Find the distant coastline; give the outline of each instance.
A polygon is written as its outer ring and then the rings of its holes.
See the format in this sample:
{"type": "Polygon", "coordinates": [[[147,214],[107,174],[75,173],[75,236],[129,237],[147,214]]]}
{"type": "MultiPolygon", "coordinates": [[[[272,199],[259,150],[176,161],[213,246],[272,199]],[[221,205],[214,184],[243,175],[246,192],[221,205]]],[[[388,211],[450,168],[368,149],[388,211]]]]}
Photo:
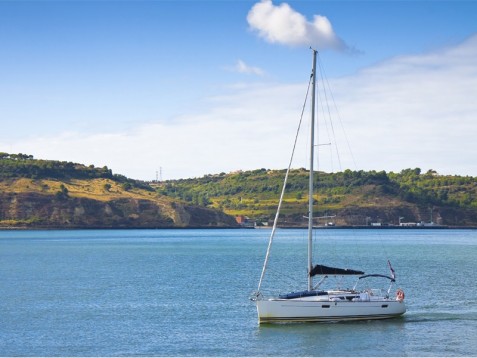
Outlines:
{"type": "MultiPolygon", "coordinates": [[[[202,227],[198,226],[184,227],[120,227],[116,228],[112,227],[78,227],[74,228],[70,227],[0,227],[0,231],[48,231],[63,230],[67,231],[92,230],[199,230],[236,230],[243,229],[248,230],[252,229],[267,230],[271,230],[272,226],[248,227],[231,226],[227,227],[202,227]]],[[[345,225],[341,226],[318,226],[314,229],[321,230],[340,230],[347,229],[370,230],[449,230],[477,230],[477,226],[446,226],[442,225],[428,226],[386,226],[345,225]]],[[[295,229],[308,229],[304,226],[278,226],[278,229],[284,229],[288,230],[295,229]]]]}
{"type": "MultiPolygon", "coordinates": [[[[358,225],[354,226],[350,225],[345,225],[341,226],[319,226],[314,229],[321,230],[331,230],[352,229],[367,230],[365,229],[374,230],[394,230],[392,229],[401,230],[434,230],[453,229],[466,230],[464,229],[476,230],[477,226],[415,226],[372,226],[358,225]]],[[[284,229],[306,229],[306,227],[286,226],[280,226],[277,228],[284,229]]],[[[270,228],[272,227],[261,227],[263,229],[270,228]]]]}
{"type": "MultiPolygon", "coordinates": [[[[271,226],[276,212],[278,197],[285,171],[265,169],[208,175],[200,178],[149,182],[134,180],[114,173],[107,167],[99,168],[76,163],[34,159],[32,155],[0,153],[0,229],[22,230],[27,229],[37,230],[46,229],[65,230],[86,229],[225,228],[271,226]]],[[[346,171],[334,173],[319,172],[319,184],[314,197],[316,225],[326,225],[325,229],[433,229],[454,228],[465,229],[477,227],[477,178],[439,174],[432,170],[422,174],[419,168],[403,170],[399,173],[380,171],[346,171]]],[[[303,215],[307,210],[308,196],[306,192],[309,176],[304,167],[290,171],[288,190],[279,221],[279,227],[301,228],[304,224],[303,215]]]]}

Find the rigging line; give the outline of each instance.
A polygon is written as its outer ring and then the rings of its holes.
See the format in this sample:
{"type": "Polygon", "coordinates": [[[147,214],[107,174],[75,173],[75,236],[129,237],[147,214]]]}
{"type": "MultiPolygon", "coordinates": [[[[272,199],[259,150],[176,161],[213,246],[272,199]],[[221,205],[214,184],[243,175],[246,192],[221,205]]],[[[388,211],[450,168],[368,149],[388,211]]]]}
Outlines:
{"type": "MultiPolygon", "coordinates": [[[[324,70],[322,66],[321,61],[319,61],[320,72],[320,76],[323,83],[324,104],[325,103],[326,104],[326,108],[328,113],[328,117],[330,121],[330,125],[333,136],[335,144],[335,148],[338,162],[340,170],[342,170],[342,165],[339,152],[338,149],[337,141],[337,137],[335,133],[333,122],[331,119],[331,114],[327,93],[325,86],[324,70]]],[[[328,84],[328,88],[331,93],[331,90],[328,84]]]]}
{"type": "MultiPolygon", "coordinates": [[[[324,126],[326,130],[326,133],[327,137],[330,142],[330,154],[331,168],[331,172],[334,172],[333,159],[333,152],[332,147],[331,145],[333,141],[333,137],[330,134],[329,125],[328,127],[328,122],[326,118],[323,101],[321,97],[322,96],[318,96],[318,99],[320,103],[320,107],[322,114],[324,126]]],[[[320,168],[318,160],[319,160],[319,156],[317,156],[318,158],[317,157],[318,168],[320,168]]],[[[331,118],[328,118],[330,122],[331,122],[331,118]]],[[[324,92],[324,87],[323,90],[324,92]]]]}
{"type": "MultiPolygon", "coordinates": [[[[283,287],[296,287],[298,281],[296,276],[293,276],[289,274],[282,270],[278,270],[274,268],[268,268],[267,272],[271,272],[272,276],[280,279],[280,281],[284,283],[283,287]]],[[[268,289],[271,290],[273,289],[268,289]]]]}
{"type": "MultiPolygon", "coordinates": [[[[318,61],[320,69],[320,70],[324,75],[324,82],[327,86],[329,90],[330,96],[332,100],[334,108],[337,114],[339,120],[340,126],[343,132],[347,147],[351,157],[354,167],[355,170],[357,170],[357,166],[356,162],[350,143],[348,136],[346,131],[339,111],[332,91],[331,92],[331,87],[328,81],[324,67],[323,68],[321,61],[321,59],[318,55],[318,61]]],[[[322,79],[323,81],[323,76],[322,79]]]]}
{"type": "MultiPolygon", "coordinates": [[[[333,137],[330,133],[328,122],[331,122],[331,118],[326,116],[325,110],[325,106],[323,102],[323,96],[319,93],[325,93],[326,89],[324,85],[324,81],[317,81],[317,86],[318,92],[317,99],[319,102],[319,109],[322,115],[322,121],[317,121],[318,125],[322,122],[326,130],[326,137],[329,142],[330,146],[330,154],[331,168],[331,172],[334,172],[333,159],[333,151],[332,147],[333,137]]],[[[319,161],[320,156],[318,154],[317,159],[317,165],[318,169],[321,169],[319,161]]],[[[322,133],[324,131],[318,131],[318,133],[322,133]]],[[[320,73],[320,77],[323,78],[323,77],[320,73]]]]}
{"type": "Polygon", "coordinates": [[[286,173],[281,193],[277,210],[275,217],[273,226],[268,245],[265,260],[259,282],[258,287],[258,293],[260,290],[264,276],[268,263],[271,247],[278,221],[278,219],[284,195],[289,174],[293,161],[295,151],[303,118],[303,115],[305,110],[311,84],[314,75],[313,71],[310,76],[308,86],[305,97],[297,130],[294,142],[293,148],[288,167],[286,173]]]}
{"type": "MultiPolygon", "coordinates": [[[[328,99],[327,92],[328,92],[331,99],[334,110],[335,111],[339,121],[339,124],[343,133],[347,148],[350,155],[355,170],[357,170],[357,166],[356,162],[350,143],[348,136],[346,131],[337,105],[334,97],[333,92],[329,83],[324,66],[322,64],[321,59],[318,55],[318,63],[320,70],[320,75],[323,83],[324,93],[326,98],[326,102],[333,134],[334,137],[335,135],[333,123],[331,119],[330,107],[328,103],[328,99]],[[325,86],[329,90],[327,91],[325,90],[325,86]]],[[[338,144],[335,136],[335,150],[337,155],[338,163],[340,170],[343,170],[338,148],[338,144]]],[[[358,253],[361,251],[359,246],[355,240],[352,240],[358,253]]],[[[363,255],[358,255],[361,262],[363,255]]],[[[354,227],[352,230],[353,231],[357,230],[354,227]]]]}

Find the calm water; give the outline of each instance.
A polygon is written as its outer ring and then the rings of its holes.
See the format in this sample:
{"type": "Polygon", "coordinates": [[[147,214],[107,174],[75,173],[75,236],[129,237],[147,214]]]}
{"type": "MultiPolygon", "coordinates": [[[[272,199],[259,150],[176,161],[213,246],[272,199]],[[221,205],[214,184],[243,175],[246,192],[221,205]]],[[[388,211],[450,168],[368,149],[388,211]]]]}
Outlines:
{"type": "MultiPolygon", "coordinates": [[[[477,275],[477,230],[326,230],[318,255],[329,257],[323,264],[332,264],[341,259],[354,268],[364,268],[367,273],[387,273],[386,260],[390,258],[398,276],[398,285],[405,290],[408,311],[402,319],[353,323],[258,325],[255,307],[248,297],[256,289],[269,234],[269,230],[141,230],[124,231],[0,231],[0,356],[265,356],[444,356],[477,355],[477,275]],[[368,272],[379,261],[378,272],[368,272]]],[[[303,265],[305,232],[301,230],[281,230],[278,234],[272,258],[278,266],[296,268],[299,274],[303,265]]],[[[295,279],[292,273],[276,275],[295,279]]]]}

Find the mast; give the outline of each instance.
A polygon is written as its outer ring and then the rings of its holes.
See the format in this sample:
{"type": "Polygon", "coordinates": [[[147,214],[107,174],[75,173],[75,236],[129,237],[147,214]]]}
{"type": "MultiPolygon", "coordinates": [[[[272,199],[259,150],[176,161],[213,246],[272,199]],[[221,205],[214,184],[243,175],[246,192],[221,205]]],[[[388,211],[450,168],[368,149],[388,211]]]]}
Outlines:
{"type": "Polygon", "coordinates": [[[313,174],[314,154],[315,147],[314,143],[315,121],[315,99],[316,77],[316,62],[317,50],[312,49],[313,53],[312,88],[312,106],[310,136],[310,161],[309,184],[309,189],[308,228],[308,290],[311,291],[313,287],[313,282],[312,277],[310,273],[312,269],[312,247],[313,225],[313,204],[314,182],[313,174]]]}

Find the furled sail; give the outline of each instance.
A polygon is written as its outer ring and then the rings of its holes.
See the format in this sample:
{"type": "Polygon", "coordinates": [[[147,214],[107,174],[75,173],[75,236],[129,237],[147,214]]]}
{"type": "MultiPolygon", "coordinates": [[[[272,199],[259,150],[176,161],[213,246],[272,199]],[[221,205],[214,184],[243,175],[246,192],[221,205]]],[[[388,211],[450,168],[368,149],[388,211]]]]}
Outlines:
{"type": "Polygon", "coordinates": [[[362,275],[365,273],[364,272],[356,270],[346,269],[336,268],[318,264],[313,267],[309,274],[310,276],[321,275],[362,275]]]}

